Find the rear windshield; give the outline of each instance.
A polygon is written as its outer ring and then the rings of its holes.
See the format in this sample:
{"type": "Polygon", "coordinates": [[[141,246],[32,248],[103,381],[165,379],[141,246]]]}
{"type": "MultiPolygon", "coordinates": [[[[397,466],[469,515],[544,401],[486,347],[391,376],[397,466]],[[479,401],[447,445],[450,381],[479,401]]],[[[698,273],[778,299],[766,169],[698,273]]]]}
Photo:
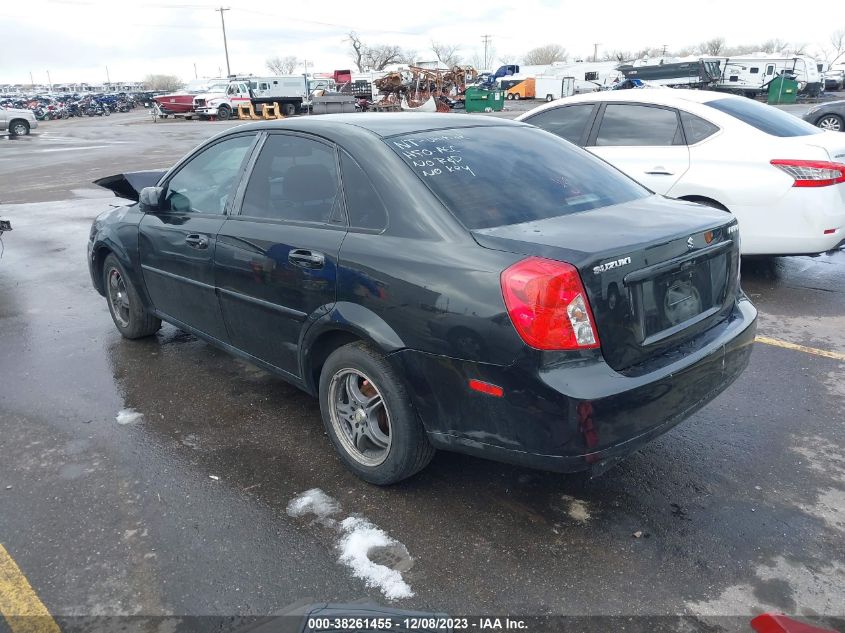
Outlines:
{"type": "Polygon", "coordinates": [[[500,127],[496,126],[445,130],[392,137],[385,140],[467,229],[479,229],[545,219],[627,202],[650,195],[649,191],[614,168],[583,150],[549,133],[529,127],[500,127]]]}
{"type": "Polygon", "coordinates": [[[708,106],[732,116],[749,125],[765,133],[779,137],[789,137],[804,136],[823,132],[824,131],[794,116],[776,108],[753,100],[736,98],[737,99],[722,99],[706,102],[708,106]]]}

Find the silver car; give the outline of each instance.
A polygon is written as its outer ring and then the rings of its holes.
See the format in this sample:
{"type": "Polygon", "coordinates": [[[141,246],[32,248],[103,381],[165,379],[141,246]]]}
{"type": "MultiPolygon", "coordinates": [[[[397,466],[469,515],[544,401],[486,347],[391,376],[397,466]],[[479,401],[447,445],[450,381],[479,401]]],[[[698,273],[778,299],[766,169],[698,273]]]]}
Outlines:
{"type": "Polygon", "coordinates": [[[21,136],[29,134],[31,130],[37,128],[38,123],[32,111],[24,109],[17,109],[0,107],[0,132],[6,131],[12,136],[21,136]]]}

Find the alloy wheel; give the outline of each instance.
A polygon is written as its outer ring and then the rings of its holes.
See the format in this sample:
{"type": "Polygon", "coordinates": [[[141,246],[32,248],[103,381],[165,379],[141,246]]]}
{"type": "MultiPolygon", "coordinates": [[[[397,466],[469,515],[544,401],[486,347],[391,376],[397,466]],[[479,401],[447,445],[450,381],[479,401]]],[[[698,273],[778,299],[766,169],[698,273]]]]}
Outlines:
{"type": "Polygon", "coordinates": [[[130,307],[129,298],[125,282],[122,277],[121,272],[114,268],[110,270],[108,277],[108,298],[114,317],[121,327],[125,328],[129,326],[130,312],[130,307]]]}
{"type": "Polygon", "coordinates": [[[835,116],[828,116],[823,118],[819,121],[818,126],[823,129],[831,131],[842,131],[842,120],[835,116]]]}
{"type": "Polygon", "coordinates": [[[328,391],[328,402],[332,425],[336,435],[349,455],[364,466],[374,467],[383,463],[389,454],[391,443],[391,428],[389,411],[382,395],[375,383],[361,371],[353,368],[348,368],[337,371],[332,378],[328,391]]]}

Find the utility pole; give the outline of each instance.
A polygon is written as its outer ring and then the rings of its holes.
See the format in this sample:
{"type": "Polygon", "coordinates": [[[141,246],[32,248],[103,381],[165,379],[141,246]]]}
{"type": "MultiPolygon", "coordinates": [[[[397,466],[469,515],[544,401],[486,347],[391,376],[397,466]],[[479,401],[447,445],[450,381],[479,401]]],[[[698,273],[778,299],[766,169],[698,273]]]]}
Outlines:
{"type": "Polygon", "coordinates": [[[221,18],[221,22],[223,34],[225,57],[226,55],[227,73],[227,78],[231,73],[228,52],[226,33],[225,27],[224,12],[230,10],[230,8],[226,8],[222,7],[214,10],[220,12],[221,18]]]}
{"type": "Polygon", "coordinates": [[[491,35],[482,35],[482,41],[484,45],[484,70],[488,70],[488,47],[491,41],[491,35]]]}
{"type": "Polygon", "coordinates": [[[52,94],[52,84],[50,76],[49,70],[46,71],[47,74],[49,90],[52,94]]]}
{"type": "Polygon", "coordinates": [[[197,79],[198,78],[197,71],[196,63],[193,64],[195,73],[195,79],[197,79]]]}
{"type": "Polygon", "coordinates": [[[29,74],[30,74],[31,86],[35,87],[34,86],[34,81],[33,76],[31,70],[29,74]]]}
{"type": "Polygon", "coordinates": [[[599,43],[594,43],[594,50],[593,61],[596,62],[597,62],[597,56],[598,46],[601,44],[599,43]]]}
{"type": "Polygon", "coordinates": [[[109,73],[109,71],[107,65],[105,68],[107,77],[107,85],[110,89],[111,85],[109,73]]]}
{"type": "Polygon", "coordinates": [[[666,55],[667,49],[667,45],[665,44],[663,45],[662,56],[665,57],[666,55]]]}

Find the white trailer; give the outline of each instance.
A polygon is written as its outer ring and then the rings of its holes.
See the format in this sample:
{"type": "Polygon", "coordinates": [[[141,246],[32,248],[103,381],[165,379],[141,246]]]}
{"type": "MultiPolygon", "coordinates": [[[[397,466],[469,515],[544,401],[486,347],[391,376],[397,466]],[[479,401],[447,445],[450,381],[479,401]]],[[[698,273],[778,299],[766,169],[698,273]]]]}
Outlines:
{"type": "Polygon", "coordinates": [[[806,55],[798,55],[790,57],[782,57],[762,55],[735,57],[704,57],[703,61],[715,61],[720,64],[721,80],[710,86],[714,89],[753,97],[767,92],[768,84],[776,77],[787,72],[795,76],[799,84],[799,92],[815,96],[822,90],[822,80],[816,60],[806,55]]]}
{"type": "Polygon", "coordinates": [[[624,79],[624,75],[618,70],[619,63],[614,61],[608,62],[577,62],[573,63],[555,62],[543,74],[565,77],[573,77],[575,94],[594,92],[609,88],[624,79]]]}
{"type": "Polygon", "coordinates": [[[544,99],[548,102],[575,94],[575,79],[572,77],[564,77],[553,75],[539,75],[535,77],[535,97],[538,99],[544,99]]]}

